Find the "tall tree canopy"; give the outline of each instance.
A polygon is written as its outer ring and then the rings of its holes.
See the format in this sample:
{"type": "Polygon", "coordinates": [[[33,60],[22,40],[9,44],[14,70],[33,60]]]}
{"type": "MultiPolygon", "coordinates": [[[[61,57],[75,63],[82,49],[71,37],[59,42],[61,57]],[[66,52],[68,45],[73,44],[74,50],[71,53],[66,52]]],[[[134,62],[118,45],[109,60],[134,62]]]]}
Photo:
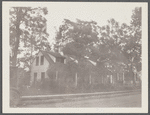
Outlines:
{"type": "Polygon", "coordinates": [[[120,25],[116,20],[112,19],[108,20],[108,24],[104,26],[100,27],[96,22],[92,21],[84,21],[78,20],[75,22],[65,19],[63,23],[60,27],[57,33],[56,37],[56,41],[55,48],[60,50],[61,49],[65,55],[67,55],[73,58],[78,61],[78,67],[82,67],[85,69],[85,65],[83,60],[90,60],[94,62],[98,65],[103,65],[104,69],[106,67],[110,69],[111,69],[111,71],[115,73],[126,70],[130,72],[133,78],[133,71],[135,70],[140,71],[141,69],[141,8],[135,8],[132,15],[131,19],[131,23],[132,24],[128,25],[124,23],[120,25]],[[110,66],[107,67],[106,64],[110,66]]]}
{"type": "Polygon", "coordinates": [[[46,39],[48,35],[46,31],[46,21],[47,21],[44,16],[48,13],[47,8],[43,8],[37,7],[39,8],[25,7],[14,7],[10,8],[10,47],[10,64],[13,66],[17,66],[20,62],[21,61],[26,65],[30,64],[29,63],[29,60],[31,60],[32,54],[33,51],[39,48],[43,48],[47,43],[48,45],[47,39],[46,39]],[[23,53],[24,50],[25,52],[25,53],[20,60],[17,54],[23,53]]]}
{"type": "Polygon", "coordinates": [[[126,44],[122,50],[125,56],[126,55],[128,57],[129,63],[128,65],[132,68],[132,72],[133,70],[133,69],[137,71],[141,71],[141,50],[142,38],[141,34],[142,36],[141,23],[141,7],[136,7],[133,11],[133,13],[131,19],[131,24],[128,30],[129,35],[128,39],[126,38],[124,38],[124,40],[125,44],[126,44]]]}
{"type": "Polygon", "coordinates": [[[59,44],[59,48],[61,48],[66,55],[71,55],[75,57],[73,58],[78,58],[78,59],[82,58],[87,55],[84,52],[88,51],[88,45],[89,47],[92,43],[93,44],[98,41],[97,36],[98,35],[97,30],[100,27],[98,27],[96,22],[93,21],[89,22],[85,21],[77,20],[77,22],[73,22],[69,20],[65,19],[63,25],[60,26],[58,33],[56,37],[57,45],[59,44]]]}

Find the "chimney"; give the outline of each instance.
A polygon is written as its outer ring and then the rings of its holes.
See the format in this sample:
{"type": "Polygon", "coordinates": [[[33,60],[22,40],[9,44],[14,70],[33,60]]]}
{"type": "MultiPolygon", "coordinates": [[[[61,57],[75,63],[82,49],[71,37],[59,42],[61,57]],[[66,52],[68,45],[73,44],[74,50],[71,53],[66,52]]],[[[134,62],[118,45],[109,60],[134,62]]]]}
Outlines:
{"type": "Polygon", "coordinates": [[[64,56],[63,51],[62,53],[61,48],[58,48],[58,53],[59,53],[63,56],[64,56]]]}

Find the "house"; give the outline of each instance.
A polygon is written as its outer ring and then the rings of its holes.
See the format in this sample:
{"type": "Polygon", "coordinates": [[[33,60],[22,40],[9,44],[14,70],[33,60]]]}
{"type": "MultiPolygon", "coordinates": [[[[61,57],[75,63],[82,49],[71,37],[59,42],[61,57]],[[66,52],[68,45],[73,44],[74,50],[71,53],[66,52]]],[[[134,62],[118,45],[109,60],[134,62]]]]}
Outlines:
{"type": "Polygon", "coordinates": [[[124,74],[120,69],[120,72],[119,73],[113,72],[113,71],[112,67],[108,66],[108,64],[104,65],[106,66],[101,66],[104,64],[100,64],[98,67],[96,63],[88,59],[82,61],[82,64],[78,64],[77,60],[73,60],[73,59],[66,56],[66,57],[62,55],[59,53],[47,51],[41,51],[41,49],[34,59],[31,65],[31,75],[30,84],[33,85],[37,83],[37,81],[41,82],[45,80],[46,78],[50,78],[51,85],[53,86],[53,84],[60,86],[60,87],[67,86],[71,87],[71,85],[76,87],[79,86],[84,85],[82,86],[89,84],[87,85],[109,84],[113,84],[124,83],[124,74]],[[82,71],[80,71],[81,69],[82,67],[82,71]],[[60,62],[58,63],[55,62],[60,62]],[[69,65],[70,63],[70,67],[69,65]]]}
{"type": "Polygon", "coordinates": [[[37,81],[44,81],[47,77],[48,79],[48,76],[46,72],[49,67],[52,66],[54,66],[52,65],[56,62],[64,63],[65,65],[66,61],[65,57],[60,54],[55,52],[45,51],[39,51],[39,52],[33,60],[32,64],[31,65],[31,74],[30,85],[34,85],[37,81]]]}

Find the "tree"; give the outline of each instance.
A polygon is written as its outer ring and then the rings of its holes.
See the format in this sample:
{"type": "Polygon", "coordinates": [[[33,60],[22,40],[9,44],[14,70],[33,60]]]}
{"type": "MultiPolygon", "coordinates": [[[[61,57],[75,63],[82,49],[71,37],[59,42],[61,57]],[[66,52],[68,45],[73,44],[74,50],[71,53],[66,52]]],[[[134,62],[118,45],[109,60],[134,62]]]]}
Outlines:
{"type": "Polygon", "coordinates": [[[142,9],[141,7],[136,7],[133,11],[131,18],[132,18],[131,23],[132,26],[137,27],[136,29],[141,29],[141,23],[142,19],[141,15],[142,11],[141,13],[142,9]]]}
{"type": "Polygon", "coordinates": [[[124,69],[128,69],[126,70],[129,71],[131,77],[134,79],[134,69],[137,69],[135,70],[140,71],[141,65],[141,8],[135,8],[135,10],[133,10],[133,13],[131,19],[131,25],[128,26],[128,25],[124,23],[120,26],[119,23],[112,19],[108,21],[108,25],[104,26],[102,26],[101,31],[101,39],[100,37],[101,42],[107,49],[106,55],[107,54],[108,54],[107,58],[108,58],[110,64],[112,65],[113,69],[115,69],[118,71],[119,71],[117,68],[122,65],[122,68],[124,64],[124,69]]]}
{"type": "Polygon", "coordinates": [[[56,37],[58,48],[62,48],[63,53],[68,56],[72,57],[73,59],[77,60],[78,64],[78,73],[82,73],[79,75],[83,78],[89,76],[94,70],[91,69],[90,66],[86,66],[88,65],[88,61],[86,60],[92,61],[96,63],[101,66],[97,66],[98,69],[96,73],[102,76],[106,76],[108,70],[105,67],[105,63],[102,62],[104,61],[110,64],[115,72],[115,74],[118,70],[117,66],[120,66],[123,62],[128,60],[123,56],[121,52],[120,53],[121,48],[119,45],[121,40],[120,39],[121,29],[118,23],[114,19],[110,19],[112,20],[108,20],[109,24],[105,26],[99,27],[96,22],[90,22],[77,20],[77,22],[73,22],[69,20],[65,20],[64,24],[60,26],[59,30],[56,37]],[[103,67],[105,69],[100,69],[103,67]]]}
{"type": "MultiPolygon", "coordinates": [[[[97,41],[98,43],[98,29],[100,29],[96,22],[92,21],[88,22],[89,21],[84,21],[78,20],[75,22],[65,19],[63,23],[60,27],[58,33],[57,31],[56,39],[56,43],[55,47],[58,52],[58,49],[63,51],[64,54],[71,58],[75,61],[77,65],[77,69],[78,77],[80,80],[85,80],[87,76],[88,79],[90,74],[92,72],[89,72],[89,70],[91,71],[88,67],[90,66],[87,66],[89,63],[88,59],[86,59],[90,53],[90,46],[93,46],[97,41]]],[[[73,70],[72,68],[71,70],[73,70]]],[[[83,83],[82,84],[83,86],[83,83]]]]}
{"type": "Polygon", "coordinates": [[[142,41],[141,36],[142,32],[141,27],[141,7],[136,7],[133,11],[133,13],[131,17],[131,24],[129,28],[130,32],[129,30],[130,35],[129,33],[129,38],[127,39],[128,38],[124,38],[125,45],[123,49],[122,50],[123,54],[127,57],[129,61],[128,65],[129,71],[132,75],[136,72],[133,71],[139,71],[137,72],[141,71],[141,43],[142,43],[141,39],[142,41]]]}
{"type": "Polygon", "coordinates": [[[135,67],[137,71],[141,71],[141,48],[142,38],[141,34],[142,36],[141,23],[142,16],[141,13],[141,7],[136,7],[133,11],[132,17],[131,26],[133,29],[134,34],[133,35],[133,39],[135,40],[134,45],[135,45],[133,50],[134,54],[134,57],[133,62],[135,67]]]}
{"type": "MultiPolygon", "coordinates": [[[[98,68],[101,73],[101,75],[106,76],[108,69],[115,74],[122,72],[128,71],[130,76],[130,78],[134,78],[134,76],[133,69],[140,70],[141,66],[141,27],[140,23],[141,17],[140,18],[141,13],[140,9],[136,8],[133,12],[131,24],[132,25],[128,25],[124,23],[120,25],[119,24],[116,20],[112,19],[108,20],[108,24],[102,27],[98,26],[96,22],[92,21],[90,22],[78,20],[75,22],[65,19],[63,24],[60,27],[58,33],[57,31],[56,40],[56,49],[62,50],[64,54],[72,58],[78,62],[78,69],[82,73],[90,73],[89,70],[91,69],[86,68],[87,63],[86,60],[90,60],[96,63],[98,68]],[[106,62],[109,66],[110,67],[105,67],[106,62]],[[104,69],[99,69],[102,68],[104,69]]],[[[88,75],[81,75],[83,77],[88,75]]]]}
{"type": "Polygon", "coordinates": [[[93,21],[89,22],[85,21],[77,20],[77,22],[73,22],[69,20],[65,19],[63,25],[61,25],[57,34],[56,38],[57,44],[59,44],[60,49],[63,49],[63,52],[67,54],[67,53],[71,53],[72,50],[73,52],[73,53],[68,55],[73,55],[77,57],[75,58],[82,58],[87,54],[83,55],[83,51],[88,50],[86,46],[90,46],[88,45],[92,44],[97,41],[97,34],[98,36],[97,29],[98,27],[96,22],[93,21]],[[69,48],[70,50],[70,51],[68,50],[69,48]],[[82,50],[81,51],[81,52],[78,51],[82,50]]]}
{"type": "MultiPolygon", "coordinates": [[[[14,7],[10,8],[10,45],[11,51],[10,58],[10,62],[12,66],[17,66],[17,64],[19,60],[17,59],[19,54],[25,50],[28,50],[32,52],[35,48],[32,47],[34,47],[38,48],[36,47],[42,44],[40,44],[38,45],[37,43],[45,40],[42,39],[46,39],[47,35],[48,35],[46,32],[46,19],[44,18],[44,14],[45,15],[48,13],[47,8],[41,8],[21,7],[14,7]],[[22,48],[23,46],[24,48],[24,49],[22,48]],[[20,46],[23,45],[22,47],[20,46]]],[[[26,56],[29,58],[29,52],[26,52],[22,60],[27,61],[26,56]]]]}

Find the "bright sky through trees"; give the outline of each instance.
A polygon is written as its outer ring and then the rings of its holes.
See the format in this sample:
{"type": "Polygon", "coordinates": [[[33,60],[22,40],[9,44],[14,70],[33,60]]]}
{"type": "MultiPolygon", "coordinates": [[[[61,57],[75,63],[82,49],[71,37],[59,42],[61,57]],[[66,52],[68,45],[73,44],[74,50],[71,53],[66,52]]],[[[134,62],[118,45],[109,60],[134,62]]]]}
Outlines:
{"type": "Polygon", "coordinates": [[[48,41],[49,39],[50,43],[55,36],[55,28],[58,29],[58,27],[63,23],[61,22],[65,19],[68,19],[74,21],[77,19],[88,21],[92,20],[97,22],[99,26],[103,26],[103,25],[107,24],[107,20],[108,20],[111,18],[113,18],[121,24],[122,23],[124,23],[129,24],[131,20],[132,11],[135,7],[139,7],[140,5],[141,4],[123,3],[100,3],[92,2],[94,3],[89,2],[85,3],[81,2],[69,2],[55,3],[51,2],[53,3],[49,3],[47,7],[48,9],[48,15],[46,16],[48,21],[47,24],[47,30],[50,35],[48,41]]]}

